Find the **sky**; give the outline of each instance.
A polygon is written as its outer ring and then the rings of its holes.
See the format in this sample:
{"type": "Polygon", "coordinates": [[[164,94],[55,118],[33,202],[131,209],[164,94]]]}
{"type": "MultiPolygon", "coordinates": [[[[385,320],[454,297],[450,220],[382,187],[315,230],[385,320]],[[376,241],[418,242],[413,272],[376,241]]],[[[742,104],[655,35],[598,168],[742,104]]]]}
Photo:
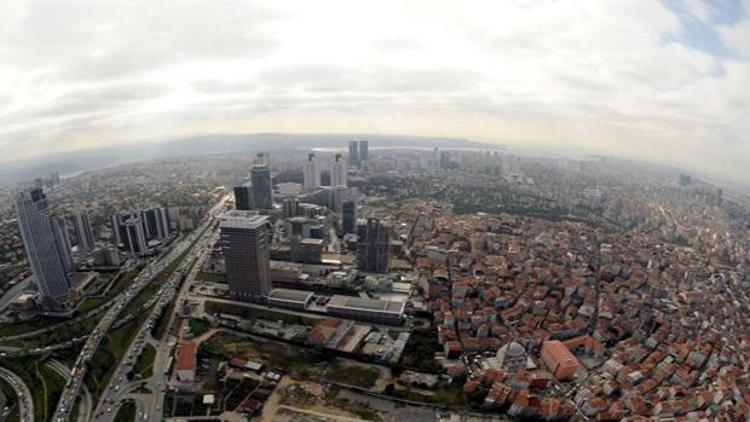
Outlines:
{"type": "Polygon", "coordinates": [[[750,11],[750,0],[454,0],[365,1],[131,0],[64,0],[30,1],[4,0],[0,21],[0,162],[106,145],[145,142],[206,133],[374,133],[458,137],[518,147],[615,155],[658,162],[750,185],[750,11]]]}

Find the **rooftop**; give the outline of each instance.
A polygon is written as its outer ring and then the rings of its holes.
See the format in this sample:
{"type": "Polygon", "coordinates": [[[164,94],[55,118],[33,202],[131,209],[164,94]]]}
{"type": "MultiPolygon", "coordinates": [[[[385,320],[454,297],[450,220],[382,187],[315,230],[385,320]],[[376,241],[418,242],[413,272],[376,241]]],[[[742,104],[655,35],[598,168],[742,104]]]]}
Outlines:
{"type": "Polygon", "coordinates": [[[281,288],[277,288],[270,291],[268,297],[272,299],[293,302],[307,302],[313,294],[312,292],[299,290],[287,289],[281,288]]]}
{"type": "Polygon", "coordinates": [[[329,302],[328,306],[349,308],[392,313],[402,313],[404,306],[404,302],[398,301],[391,301],[365,298],[350,296],[334,295],[329,302]]]}
{"type": "Polygon", "coordinates": [[[220,227],[223,228],[252,229],[256,229],[268,223],[268,216],[261,215],[254,211],[238,210],[232,210],[222,214],[221,218],[220,227]]]}

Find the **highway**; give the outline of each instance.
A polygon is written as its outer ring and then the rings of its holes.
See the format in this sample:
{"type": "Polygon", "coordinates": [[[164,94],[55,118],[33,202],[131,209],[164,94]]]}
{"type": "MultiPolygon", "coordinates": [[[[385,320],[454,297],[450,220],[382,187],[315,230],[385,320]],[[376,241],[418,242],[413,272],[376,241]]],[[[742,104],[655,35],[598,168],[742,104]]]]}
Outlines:
{"type": "Polygon", "coordinates": [[[18,398],[20,419],[25,422],[29,421],[33,422],[34,418],[33,403],[31,392],[20,377],[14,373],[4,368],[0,368],[0,375],[16,392],[18,398]]]}
{"type": "MultiPolygon", "coordinates": [[[[113,305],[103,314],[102,318],[86,341],[72,370],[70,380],[63,392],[58,403],[52,420],[58,422],[67,422],[70,418],[70,413],[74,407],[76,397],[80,391],[87,368],[92,358],[99,347],[107,332],[118,319],[120,313],[132,299],[145,287],[154,280],[175,261],[191,249],[191,245],[207,232],[209,227],[214,221],[217,214],[224,209],[224,205],[229,195],[223,197],[213,206],[204,222],[190,234],[182,240],[162,259],[149,263],[134,280],[130,287],[113,301],[113,305]]],[[[183,262],[175,273],[184,271],[184,262],[191,262],[194,257],[190,258],[183,262]]],[[[170,275],[170,279],[160,291],[164,292],[166,286],[175,280],[175,275],[170,275]]],[[[112,379],[117,379],[120,375],[115,374],[112,379]]]]}
{"type": "MultiPolygon", "coordinates": [[[[102,399],[93,420],[99,422],[111,421],[117,413],[116,411],[124,399],[135,399],[139,419],[144,416],[161,414],[168,380],[167,367],[174,348],[174,343],[166,340],[159,341],[151,337],[151,330],[147,328],[140,331],[126,353],[126,358],[121,364],[117,371],[116,376],[102,395],[102,399]],[[153,365],[153,375],[147,379],[139,379],[128,382],[126,378],[134,363],[146,344],[151,344],[156,350],[153,365]],[[148,389],[150,394],[136,394],[141,387],[148,389]]],[[[204,261],[210,253],[211,247],[218,238],[218,230],[212,230],[210,235],[204,236],[195,246],[192,252],[185,261],[187,263],[194,262],[177,295],[172,313],[168,316],[167,327],[171,327],[180,309],[180,305],[185,298],[192,284],[204,261]]],[[[174,288],[160,295],[160,303],[164,302],[164,309],[175,294],[174,288]]],[[[154,313],[153,322],[159,314],[154,313]]],[[[147,321],[143,328],[150,326],[147,321]]]]}

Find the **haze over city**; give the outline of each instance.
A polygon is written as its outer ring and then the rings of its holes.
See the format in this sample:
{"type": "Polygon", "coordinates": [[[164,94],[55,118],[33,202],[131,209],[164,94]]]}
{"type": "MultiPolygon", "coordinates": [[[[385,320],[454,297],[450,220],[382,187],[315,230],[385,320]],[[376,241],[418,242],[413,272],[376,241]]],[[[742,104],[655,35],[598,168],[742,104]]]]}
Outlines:
{"type": "Polygon", "coordinates": [[[0,422],[176,422],[265,422],[750,421],[750,96],[750,0],[274,1],[8,0],[0,10],[0,422]]]}
{"type": "Polygon", "coordinates": [[[606,154],[668,164],[724,180],[750,184],[746,169],[750,163],[748,106],[750,95],[750,22],[748,1],[525,1],[409,2],[285,1],[271,2],[219,1],[204,2],[78,1],[45,2],[12,0],[5,2],[0,22],[0,147],[3,162],[80,149],[216,133],[362,133],[453,137],[548,151],[606,154]]]}

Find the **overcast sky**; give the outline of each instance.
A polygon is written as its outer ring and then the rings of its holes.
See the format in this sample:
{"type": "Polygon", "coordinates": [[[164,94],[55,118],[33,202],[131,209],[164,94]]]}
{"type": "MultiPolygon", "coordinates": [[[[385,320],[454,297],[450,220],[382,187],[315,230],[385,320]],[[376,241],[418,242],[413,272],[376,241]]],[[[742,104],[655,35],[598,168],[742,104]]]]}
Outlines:
{"type": "Polygon", "coordinates": [[[664,1],[635,0],[339,1],[155,0],[29,1],[4,0],[0,20],[0,160],[11,160],[94,146],[170,138],[201,133],[294,132],[355,132],[451,136],[509,144],[613,154],[667,163],[750,184],[750,0],[686,0],[664,1]]]}

